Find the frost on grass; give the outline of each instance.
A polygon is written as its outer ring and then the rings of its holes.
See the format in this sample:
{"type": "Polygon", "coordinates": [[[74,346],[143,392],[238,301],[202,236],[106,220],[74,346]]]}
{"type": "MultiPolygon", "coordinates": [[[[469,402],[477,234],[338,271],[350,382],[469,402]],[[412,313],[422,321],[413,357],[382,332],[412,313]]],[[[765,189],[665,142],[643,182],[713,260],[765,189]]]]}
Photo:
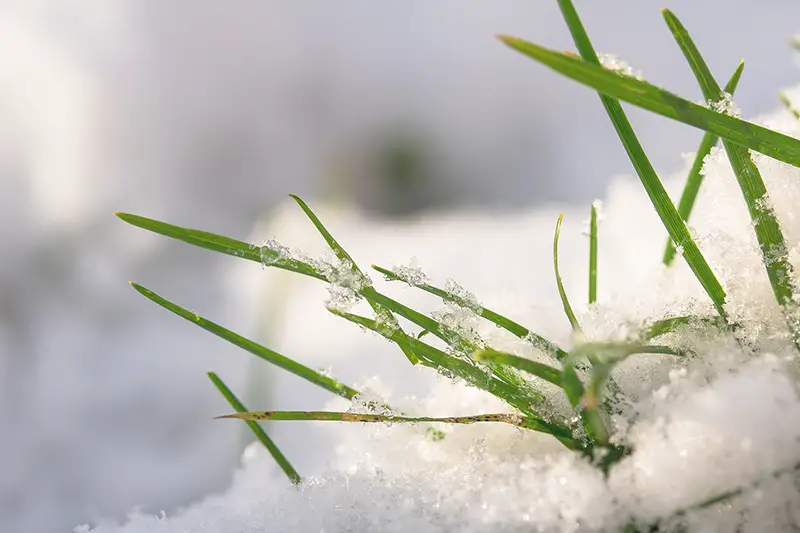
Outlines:
{"type": "Polygon", "coordinates": [[[614,54],[604,53],[597,55],[601,65],[607,69],[614,71],[621,75],[634,78],[640,80],[644,80],[642,72],[634,68],[625,60],[614,54]]]}
{"type": "Polygon", "coordinates": [[[416,264],[416,260],[412,259],[409,265],[397,265],[393,268],[393,272],[404,282],[411,286],[417,286],[429,283],[429,279],[426,273],[416,264]]]}
{"type": "MultiPolygon", "coordinates": [[[[250,532],[285,531],[450,533],[619,531],[623,526],[660,524],[662,531],[734,531],[750,533],[795,531],[800,519],[800,479],[795,468],[800,462],[800,361],[770,287],[747,209],[724,152],[714,151],[704,162],[705,180],[690,221],[705,256],[727,291],[727,311],[740,328],[731,335],[697,318],[657,338],[656,342],[694,352],[695,356],[633,355],[616,367],[611,375],[630,400],[611,420],[615,440],[631,445],[633,452],[612,467],[607,475],[550,437],[501,424],[436,426],[447,438],[430,439],[431,425],[340,425],[326,474],[308,475],[299,490],[292,488],[259,445],[248,448],[230,489],[165,519],[135,514],[125,526],[100,525],[96,533],[250,532]],[[736,496],[703,509],[695,506],[727,492],[736,496]]],[[[591,308],[574,295],[573,304],[589,341],[636,339],[652,320],[685,315],[712,317],[715,310],[683,260],[666,269],[660,262],[665,233],[638,182],[619,179],[606,196],[606,217],[599,236],[600,281],[608,295],[591,308]]],[[[570,349],[571,336],[554,287],[550,254],[555,214],[538,217],[510,217],[505,225],[487,219],[506,243],[526,240],[527,259],[508,261],[505,277],[475,266],[472,282],[490,275],[497,291],[513,290],[525,325],[570,349]]],[[[349,405],[339,398],[334,409],[373,412],[387,403],[403,412],[442,417],[513,411],[500,400],[443,376],[419,398],[366,392],[349,405]]],[[[800,258],[800,219],[794,215],[800,202],[800,170],[765,158],[755,157],[770,192],[768,207],[780,219],[790,259],[800,258]]],[[[482,305],[467,290],[448,282],[447,291],[467,303],[467,317],[448,308],[437,319],[467,337],[471,329],[496,348],[531,357],[542,356],[523,339],[510,339],[477,317],[482,305]]],[[[562,274],[568,293],[582,294],[586,279],[586,241],[578,237],[586,206],[567,213],[561,238],[562,274]]],[[[428,257],[436,257],[441,236],[473,246],[471,229],[452,224],[425,228],[430,235],[428,257]]],[[[786,110],[759,121],[797,137],[798,120],[786,110]]],[[[341,273],[338,283],[351,290],[363,281],[351,279],[351,266],[331,262],[331,272],[341,273]]],[[[486,241],[483,252],[502,261],[505,243],[486,241]]],[[[684,168],[666,184],[669,190],[679,190],[689,169],[684,168]]],[[[504,310],[484,286],[479,290],[489,307],[504,310]]],[[[556,416],[572,416],[563,401],[553,401],[556,416]]],[[[789,273],[797,287],[797,270],[789,273]]]]}
{"type": "Polygon", "coordinates": [[[720,100],[708,102],[709,107],[715,111],[739,118],[741,114],[741,110],[738,105],[734,102],[732,94],[724,91],[720,100]]]}

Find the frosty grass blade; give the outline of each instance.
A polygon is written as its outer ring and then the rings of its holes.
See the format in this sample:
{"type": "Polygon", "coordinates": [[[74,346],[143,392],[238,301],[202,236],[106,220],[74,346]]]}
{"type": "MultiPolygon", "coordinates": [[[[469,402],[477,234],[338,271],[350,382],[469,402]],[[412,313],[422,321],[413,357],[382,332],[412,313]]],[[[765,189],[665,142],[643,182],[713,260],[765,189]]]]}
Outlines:
{"type": "Polygon", "coordinates": [[[569,54],[548,49],[512,36],[498,35],[499,39],[508,46],[564,75],[609,97],[622,100],[652,112],[714,134],[778,160],[794,166],[800,166],[800,141],[770,129],[706,108],[646,82],[614,73],[586,59],[577,59],[569,54]]]}
{"type": "MultiPolygon", "coordinates": [[[[352,272],[360,278],[366,278],[352,258],[336,240],[306,203],[299,196],[293,195],[289,195],[299,206],[319,232],[337,257],[341,262],[349,264],[352,272]]],[[[373,309],[377,316],[384,316],[390,323],[391,327],[401,328],[393,314],[382,305],[377,303],[373,299],[368,299],[369,304],[373,309]]],[[[413,366],[419,363],[419,358],[415,353],[407,348],[400,348],[413,366]]],[[[359,292],[366,297],[368,295],[374,295],[376,292],[371,283],[367,283],[359,292]]]]}
{"type": "Polygon", "coordinates": [[[543,379],[560,387],[562,386],[562,380],[561,371],[554,367],[509,353],[490,349],[485,349],[477,352],[474,357],[480,361],[491,361],[514,367],[543,379]]]}
{"type": "MultiPolygon", "coordinates": [[[[718,143],[719,137],[715,134],[706,132],[701,141],[688,174],[686,183],[682,192],[677,209],[679,214],[684,221],[688,222],[692,210],[704,178],[702,171],[705,159],[710,153],[713,147],[718,143]]],[[[738,85],[745,64],[742,60],[725,87],[725,93],[733,95],[738,85]]],[[[662,263],[669,267],[677,253],[674,242],[668,236],[662,263]]]]}
{"type": "MultiPolygon", "coordinates": [[[[619,102],[610,95],[599,94],[602,103],[650,199],[653,206],[673,241],[684,249],[684,258],[691,269],[711,299],[721,316],[726,316],[724,305],[726,296],[724,290],[691,236],[652,166],[636,136],[619,102]]],[[[598,58],[574,6],[570,0],[559,0],[559,5],[570,32],[583,60],[580,60],[539,47],[514,38],[501,38],[510,46],[527,55],[548,65],[566,61],[568,66],[562,73],[581,72],[585,68],[590,73],[598,74],[613,87],[621,86],[631,88],[625,83],[636,82],[632,91],[637,94],[640,87],[652,87],[657,91],[662,91],[644,82],[615,74],[600,66],[598,58]]],[[[800,143],[798,143],[798,159],[800,162],[800,143]]]]}
{"type": "Polygon", "coordinates": [[[118,218],[134,226],[202,248],[259,263],[278,268],[309,276],[324,281],[328,281],[326,276],[308,263],[293,259],[279,257],[275,251],[265,246],[258,246],[215,234],[199,230],[181,227],[141,216],[127,213],[114,213],[118,218]]]}
{"type": "Polygon", "coordinates": [[[595,303],[597,299],[597,256],[598,252],[597,219],[597,207],[593,201],[590,211],[589,256],[589,289],[588,300],[589,304],[595,303]]]}
{"type": "Polygon", "coordinates": [[[553,245],[553,262],[557,287],[562,304],[573,331],[578,332],[582,331],[581,327],[575,315],[567,297],[559,271],[558,252],[558,243],[563,217],[563,212],[558,217],[554,234],[553,245]]]}
{"type": "MultiPolygon", "coordinates": [[[[260,425],[251,420],[245,420],[248,426],[257,438],[265,447],[292,483],[298,485],[302,482],[302,478],[289,461],[260,425]]],[[[245,413],[249,411],[244,405],[218,376],[213,372],[208,372],[207,375],[222,395],[235,410],[239,413],[245,413]]]]}
{"type": "MultiPolygon", "coordinates": [[[[557,345],[516,322],[488,308],[481,306],[478,315],[521,339],[529,339],[536,347],[560,360],[564,359],[568,354],[557,345]]],[[[441,298],[445,301],[467,308],[471,308],[469,303],[455,295],[438,287],[425,283],[420,283],[412,286],[441,298]]],[[[390,281],[404,281],[402,277],[393,271],[376,265],[372,265],[373,269],[382,274],[390,281]]]]}
{"type": "Polygon", "coordinates": [[[415,417],[395,415],[324,411],[264,411],[262,412],[243,412],[215,417],[217,419],[237,419],[253,421],[260,420],[293,421],[326,421],[376,423],[383,423],[389,425],[396,423],[408,423],[412,424],[421,423],[470,424],[479,423],[503,423],[527,429],[534,429],[538,427],[538,422],[525,416],[508,413],[485,414],[468,416],[446,417],[429,417],[425,416],[415,417]]]}
{"type": "Polygon", "coordinates": [[[178,305],[160,296],[154,292],[138,284],[131,282],[132,287],[147,298],[166,309],[192,323],[278,367],[289,372],[339,396],[351,399],[360,393],[356,390],[278,353],[237,334],[178,305]]]}
{"type": "MultiPolygon", "coordinates": [[[[767,189],[762,177],[748,150],[723,138],[724,147],[748,208],[762,255],[762,259],[777,303],[786,311],[793,312],[786,307],[793,306],[792,298],[793,288],[791,279],[792,267],[788,258],[788,251],[783,233],[776,216],[769,206],[765,204],[767,197],[767,189]]],[[[675,39],[688,62],[701,88],[705,99],[710,102],[720,102],[726,97],[711,73],[701,54],[685,28],[678,19],[669,10],[663,9],[662,13],[675,39]]],[[[800,330],[796,321],[787,316],[786,321],[796,348],[800,349],[800,330]]]]}

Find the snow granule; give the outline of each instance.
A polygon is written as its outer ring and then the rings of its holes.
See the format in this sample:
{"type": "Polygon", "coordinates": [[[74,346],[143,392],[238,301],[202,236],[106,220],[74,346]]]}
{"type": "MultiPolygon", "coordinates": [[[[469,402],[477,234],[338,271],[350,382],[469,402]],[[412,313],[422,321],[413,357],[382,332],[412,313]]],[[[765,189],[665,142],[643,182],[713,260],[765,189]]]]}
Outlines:
{"type": "MultiPolygon", "coordinates": [[[[615,368],[612,378],[631,400],[613,419],[615,435],[634,449],[605,475],[583,457],[562,447],[551,437],[502,424],[436,425],[437,438],[431,438],[431,424],[340,424],[333,443],[316,443],[331,453],[327,471],[306,478],[299,488],[291,487],[259,443],[248,448],[228,492],[213,496],[169,517],[132,514],[125,525],[97,524],[96,533],[251,532],[396,532],[437,533],[618,531],[628,524],[686,527],[685,531],[739,531],[748,533],[794,531],[800,519],[800,489],[795,465],[800,464],[800,409],[798,357],[767,279],[750,218],[725,154],[717,149],[706,158],[703,169],[706,178],[690,223],[706,258],[727,292],[727,312],[742,327],[733,337],[698,323],[689,323],[656,340],[698,354],[680,359],[661,355],[633,355],[615,368]],[[737,495],[721,504],[697,509],[698,504],[729,491],[737,495]]],[[[586,209],[567,213],[561,240],[564,282],[589,341],[635,339],[645,324],[664,317],[715,315],[700,284],[680,257],[669,269],[659,263],[667,237],[638,181],[618,180],[609,188],[603,211],[605,219],[599,238],[599,302],[590,308],[577,296],[586,286],[585,239],[575,239],[586,209]]],[[[535,347],[479,319],[483,303],[504,313],[503,301],[535,331],[568,349],[573,340],[554,289],[550,251],[555,212],[481,219],[497,239],[476,244],[470,220],[448,219],[407,227],[409,238],[433,258],[440,254],[441,234],[458,243],[455,228],[462,230],[466,250],[481,244],[481,264],[465,251],[458,275],[468,287],[485,280],[480,302],[472,293],[449,280],[444,289],[468,303],[466,310],[449,305],[436,318],[470,339],[536,359],[544,357],[535,347]],[[534,252],[528,263],[502,262],[503,246],[523,240],[534,252]],[[506,270],[492,271],[494,257],[506,270]]],[[[349,405],[339,397],[329,404],[337,409],[381,414],[387,404],[405,413],[450,416],[512,411],[500,400],[478,389],[420,372],[415,374],[433,385],[419,397],[366,390],[349,405]]],[[[790,259],[800,257],[800,221],[794,214],[800,202],[800,169],[755,156],[771,194],[762,203],[780,219],[790,259]]],[[[326,268],[335,288],[349,296],[335,305],[350,305],[354,293],[370,281],[355,274],[351,264],[330,262],[326,268]]],[[[798,121],[786,110],[759,121],[797,137],[798,121]]],[[[568,414],[559,390],[541,387],[561,415],[568,414]]],[[[361,224],[353,224],[353,234],[367,252],[377,239],[368,242],[361,224]]],[[[670,191],[679,190],[688,169],[683,169],[665,183],[670,191]]],[[[413,285],[421,279],[414,270],[400,274],[413,285]]],[[[715,104],[734,114],[730,99],[715,104]]],[[[789,273],[797,287],[797,270],[789,273]]]]}

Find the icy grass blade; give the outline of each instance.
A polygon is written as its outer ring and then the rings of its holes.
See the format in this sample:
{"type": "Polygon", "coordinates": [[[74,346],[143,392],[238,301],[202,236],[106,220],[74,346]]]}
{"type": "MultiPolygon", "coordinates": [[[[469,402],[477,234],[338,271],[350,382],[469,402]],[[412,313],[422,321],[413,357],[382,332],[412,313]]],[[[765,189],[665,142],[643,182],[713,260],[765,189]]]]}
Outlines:
{"type": "MultiPolygon", "coordinates": [[[[684,249],[683,257],[711,299],[721,316],[727,316],[724,308],[725,292],[694,241],[652,166],[636,136],[619,102],[613,98],[621,95],[606,91],[600,98],[657,213],[673,241],[684,249]]],[[[583,60],[579,60],[563,54],[556,53],[518,39],[506,37],[502,38],[506,44],[531,57],[552,67],[559,66],[565,68],[556,69],[565,74],[587,73],[593,75],[586,78],[571,76],[579,81],[588,82],[596,78],[603,82],[591,86],[603,93],[602,87],[625,88],[632,94],[638,96],[651,94],[657,104],[664,105],[662,94],[669,94],[644,82],[616,74],[601,67],[594,49],[571,1],[559,0],[561,11],[583,60]]],[[[702,111],[717,115],[711,111],[678,98],[672,97],[693,106],[702,111]]],[[[800,140],[797,144],[797,159],[800,163],[800,140]]],[[[733,118],[726,115],[719,115],[728,119],[733,118]]]]}
{"type": "Polygon", "coordinates": [[[258,246],[200,230],[185,228],[137,215],[126,213],[114,213],[118,218],[134,226],[202,248],[240,258],[313,277],[324,281],[328,281],[327,277],[313,266],[309,264],[298,260],[280,257],[277,251],[273,250],[266,246],[258,246]]]}
{"type": "MultiPolygon", "coordinates": [[[[494,311],[482,306],[478,315],[521,339],[528,339],[537,347],[543,351],[552,355],[562,361],[567,355],[565,351],[549,340],[533,332],[516,322],[494,311]]],[[[472,309],[472,305],[455,295],[438,287],[426,283],[414,284],[408,284],[442,299],[447,302],[453,303],[467,309],[472,309]]],[[[373,269],[382,274],[389,280],[407,282],[398,274],[388,269],[372,264],[373,269]]]]}
{"type": "Polygon", "coordinates": [[[581,60],[570,55],[545,48],[512,36],[498,35],[499,39],[508,46],[534,59],[556,71],[611,98],[619,99],[666,117],[714,134],[740,145],[794,166],[800,166],[800,141],[770,129],[706,108],[646,82],[617,74],[602,67],[585,57],[581,60]]]}
{"type": "MultiPolygon", "coordinates": [[[[306,203],[298,196],[292,194],[290,196],[299,206],[317,229],[336,256],[342,263],[349,264],[352,272],[360,279],[366,280],[368,279],[359,268],[353,259],[336,240],[306,203]]],[[[389,322],[389,327],[401,328],[393,314],[382,305],[378,303],[373,299],[367,298],[370,305],[373,309],[377,316],[382,316],[389,322]]],[[[413,351],[406,348],[401,347],[402,351],[412,365],[419,364],[419,359],[413,351]]],[[[364,296],[375,295],[377,291],[372,286],[371,281],[358,291],[364,296]]]]}
{"type": "Polygon", "coordinates": [[[594,201],[591,206],[589,223],[590,227],[589,238],[589,291],[588,300],[589,304],[595,303],[597,298],[597,255],[598,251],[597,222],[597,209],[594,201]]]}
{"type": "Polygon", "coordinates": [[[339,396],[350,399],[356,396],[360,392],[354,389],[278,353],[237,334],[178,305],[160,296],[154,292],[138,284],[131,282],[132,287],[145,297],[175,314],[194,324],[282,369],[287,371],[339,396]]]}
{"type": "MultiPolygon", "coordinates": [[[[719,136],[707,132],[703,137],[698,149],[677,207],[678,213],[684,221],[688,222],[692,210],[704,177],[701,173],[705,159],[719,140],[719,136]]],[[[740,62],[738,67],[726,85],[725,90],[728,94],[734,95],[744,67],[744,62],[740,62]]],[[[667,266],[671,264],[676,254],[675,243],[668,237],[663,259],[663,263],[667,266]]]]}
{"type": "Polygon", "coordinates": [[[800,110],[795,108],[788,96],[783,92],[779,92],[779,98],[781,102],[786,108],[796,119],[800,120],[800,110]]]}
{"type": "Polygon", "coordinates": [[[558,251],[558,243],[563,217],[563,212],[558,217],[554,234],[553,247],[553,261],[556,280],[558,290],[565,313],[572,327],[575,332],[581,332],[582,330],[570,304],[559,272],[558,251]]]}
{"type": "Polygon", "coordinates": [[[654,322],[649,326],[643,330],[639,337],[641,340],[646,341],[670,332],[682,326],[692,324],[713,327],[722,331],[731,329],[731,325],[727,323],[720,317],[702,317],[687,315],[689,316],[672,317],[654,322]]]}
{"type": "Polygon", "coordinates": [[[396,423],[408,423],[412,424],[421,423],[470,424],[479,423],[503,423],[527,429],[534,429],[539,425],[536,421],[524,416],[508,413],[488,414],[452,417],[429,417],[425,416],[413,417],[388,414],[368,414],[345,412],[319,411],[266,411],[262,412],[243,412],[216,417],[216,419],[237,419],[253,421],[257,420],[302,421],[327,421],[373,423],[383,423],[389,425],[396,423]]]}
{"type": "MultiPolygon", "coordinates": [[[[724,146],[748,208],[762,255],[762,259],[777,303],[787,311],[787,307],[793,304],[792,300],[793,288],[791,279],[792,267],[789,261],[786,243],[777,218],[772,210],[764,203],[767,199],[767,189],[760,173],[748,150],[723,138],[724,146]]],[[[704,96],[709,102],[721,102],[730,96],[723,93],[695,44],[682,24],[669,10],[663,9],[662,13],[675,39],[688,62],[700,86],[704,96]]],[[[800,350],[800,326],[793,320],[787,317],[787,324],[790,329],[795,346],[800,350]]]]}
{"type": "MultiPolygon", "coordinates": [[[[259,424],[251,420],[245,420],[248,426],[257,438],[266,448],[292,483],[298,486],[302,481],[302,479],[293,466],[259,424]]],[[[213,372],[208,372],[207,375],[219,391],[237,413],[245,413],[249,411],[220,378],[213,372]]]]}
{"type": "Polygon", "coordinates": [[[562,386],[562,372],[554,367],[509,353],[491,349],[485,349],[477,352],[474,356],[476,360],[486,362],[493,362],[514,367],[543,379],[560,387],[562,386]]]}

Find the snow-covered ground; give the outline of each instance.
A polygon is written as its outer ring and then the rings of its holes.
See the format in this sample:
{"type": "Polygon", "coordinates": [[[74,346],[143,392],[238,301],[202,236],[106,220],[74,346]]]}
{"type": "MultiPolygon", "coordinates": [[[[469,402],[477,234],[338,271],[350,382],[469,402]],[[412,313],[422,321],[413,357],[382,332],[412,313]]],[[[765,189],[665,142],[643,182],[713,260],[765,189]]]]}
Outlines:
{"type": "MultiPolygon", "coordinates": [[[[248,449],[231,488],[170,516],[133,515],[125,526],[100,525],[96,533],[154,533],[186,531],[398,531],[440,532],[539,531],[616,531],[633,518],[648,523],[735,488],[755,486],[724,505],[687,514],[688,531],[794,531],[800,518],[800,490],[792,468],[800,459],[800,394],[797,380],[798,358],[770,289],[744,203],[723,151],[715,151],[705,162],[706,179],[690,224],[705,255],[728,292],[728,309],[733,320],[743,324],[742,345],[725,336],[684,330],[669,340],[696,350],[699,356],[679,364],[669,357],[636,356],[618,369],[617,382],[635,398],[633,410],[618,420],[620,435],[634,446],[634,453],[611,469],[608,478],[550,437],[491,424],[448,427],[445,440],[433,442],[423,428],[358,424],[275,422],[268,428],[307,481],[299,490],[289,485],[271,459],[256,445],[248,449]]],[[[556,292],[550,253],[557,209],[547,208],[493,216],[468,211],[434,215],[413,223],[390,224],[332,207],[319,206],[318,215],[357,261],[388,266],[413,260],[440,285],[451,276],[476,293],[481,304],[500,311],[563,345],[571,345],[570,329],[556,292]]],[[[599,305],[586,305],[588,241],[583,233],[588,209],[568,209],[561,235],[560,261],[567,291],[590,340],[613,340],[650,320],[688,313],[713,314],[713,306],[684,262],[667,269],[661,263],[665,233],[637,180],[623,177],[613,182],[605,198],[599,237],[599,305]]],[[[406,413],[445,416],[509,411],[507,406],[485,393],[411,367],[397,349],[324,311],[325,284],[245,263],[239,276],[248,296],[261,295],[260,305],[247,309],[269,326],[277,315],[285,322],[259,336],[272,347],[315,367],[329,368],[339,377],[371,391],[406,413]]],[[[800,170],[756,156],[770,193],[768,202],[781,221],[793,259],[800,251],[800,226],[794,208],[800,200],[800,170]]],[[[272,397],[251,409],[348,409],[348,401],[315,392],[296,378],[269,369],[265,386],[272,397]]],[[[288,206],[256,231],[258,239],[273,238],[315,255],[325,250],[321,239],[295,206],[288,206]]],[[[534,356],[537,350],[485,323],[477,323],[480,333],[496,347],[534,356]]],[[[377,281],[382,289],[417,308],[437,309],[442,304],[410,288],[377,281]]],[[[765,124],[798,137],[800,122],[786,110],[761,119],[765,124]]],[[[679,192],[687,168],[669,178],[668,189],[679,192]]],[[[219,421],[219,431],[236,431],[237,422],[219,421]]]]}
{"type": "MultiPolygon", "coordinates": [[[[517,33],[562,48],[570,43],[553,6],[518,0],[501,4],[456,0],[373,4],[350,0],[331,4],[246,0],[231,6],[210,0],[186,4],[152,0],[3,0],[0,4],[0,30],[6,51],[0,58],[0,243],[4,250],[0,274],[0,531],[47,533],[99,517],[119,517],[138,504],[150,512],[185,504],[227,487],[247,434],[209,420],[224,407],[203,374],[214,367],[232,386],[256,399],[296,406],[319,405],[320,393],[278,382],[280,397],[261,387],[249,357],[154,308],[126,286],[133,278],[240,331],[262,332],[291,351],[295,300],[263,293],[229,261],[128,228],[111,217],[111,211],[131,211],[237,236],[248,235],[261,214],[292,192],[313,198],[348,197],[374,211],[395,209],[398,190],[384,161],[393,149],[422,146],[417,184],[404,207],[429,199],[501,206],[589,199],[602,193],[608,177],[629,167],[593,95],[539,68],[490,39],[494,32],[517,33]],[[271,298],[287,303],[286,327],[261,304],[271,298]],[[376,174],[387,178],[380,187],[371,180],[376,174]],[[582,157],[573,157],[574,145],[582,146],[582,157]]],[[[728,2],[680,0],[671,5],[690,25],[718,73],[745,55],[749,64],[736,100],[746,109],[765,109],[775,98],[774,89],[792,79],[785,39],[796,30],[800,7],[790,0],[739,6],[734,14],[724,10],[728,2]],[[726,24],[709,35],[698,28],[722,14],[726,24]],[[768,36],[743,30],[751,26],[770,28],[768,36]]],[[[625,58],[651,78],[688,95],[697,92],[653,4],[610,1],[580,5],[599,44],[625,58]]],[[[657,166],[674,168],[677,152],[692,150],[700,135],[636,112],[632,113],[657,166]]],[[[396,372],[425,392],[426,379],[396,360],[393,350],[371,339],[377,357],[342,372],[350,380],[396,372]]],[[[428,245],[390,245],[382,257],[353,248],[365,260],[383,259],[388,264],[417,254],[438,277],[458,274],[463,258],[454,244],[449,261],[424,258],[428,245]]],[[[292,458],[308,472],[321,471],[327,457],[299,445],[292,458]]],[[[343,361],[366,337],[328,337],[343,361]]],[[[464,272],[464,280],[482,295],[497,297],[500,286],[464,272]]],[[[311,249],[304,221],[285,222],[299,233],[286,243],[311,249]]],[[[292,424],[274,429],[284,439],[313,429],[292,424]]],[[[451,225],[461,226],[462,212],[450,212],[451,225]]],[[[543,282],[540,302],[553,297],[543,282]]],[[[338,323],[330,335],[350,335],[338,323]]],[[[314,362],[314,354],[301,350],[297,356],[314,362]]],[[[259,280],[285,279],[272,271],[259,280]]],[[[484,225],[474,213],[474,232],[484,225]]]]}

